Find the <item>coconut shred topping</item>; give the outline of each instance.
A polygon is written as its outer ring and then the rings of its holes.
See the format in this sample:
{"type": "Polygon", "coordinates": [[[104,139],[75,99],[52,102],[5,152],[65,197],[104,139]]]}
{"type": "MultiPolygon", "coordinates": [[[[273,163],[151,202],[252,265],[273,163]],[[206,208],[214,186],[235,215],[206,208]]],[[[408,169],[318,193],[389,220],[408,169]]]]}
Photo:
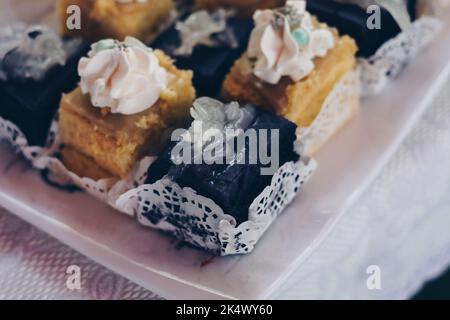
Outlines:
{"type": "Polygon", "coordinates": [[[253,72],[257,77],[266,82],[272,84],[277,84],[283,76],[288,76],[294,81],[298,81],[309,75],[315,67],[313,59],[317,57],[324,57],[330,49],[334,47],[334,41],[333,34],[327,29],[314,26],[310,13],[306,11],[306,2],[302,0],[288,1],[286,6],[279,9],[271,10],[258,10],[254,15],[255,27],[251,35],[249,46],[247,53],[248,57],[255,61],[253,72]]]}
{"type": "MultiPolygon", "coordinates": [[[[39,81],[43,80],[50,70],[55,67],[65,65],[68,55],[64,44],[60,37],[52,30],[48,27],[39,25],[27,26],[20,24],[3,26],[0,30],[0,80],[39,81]]],[[[81,43],[77,40],[72,40],[71,44],[75,47],[81,43]]]]}
{"type": "Polygon", "coordinates": [[[108,39],[93,44],[87,58],[82,58],[79,63],[78,70],[81,79],[80,86],[83,94],[89,94],[93,107],[109,108],[110,112],[128,115],[139,113],[153,106],[159,99],[162,91],[167,90],[168,74],[166,70],[160,66],[159,61],[152,50],[135,38],[127,37],[124,42],[108,39]]]}

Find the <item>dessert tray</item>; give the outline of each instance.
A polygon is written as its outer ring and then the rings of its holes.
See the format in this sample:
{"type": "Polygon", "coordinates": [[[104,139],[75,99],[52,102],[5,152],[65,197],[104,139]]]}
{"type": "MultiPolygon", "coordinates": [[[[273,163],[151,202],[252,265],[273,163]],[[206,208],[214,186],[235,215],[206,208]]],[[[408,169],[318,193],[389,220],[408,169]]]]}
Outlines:
{"type": "Polygon", "coordinates": [[[361,110],[355,119],[322,148],[314,158],[320,168],[303,188],[301,192],[261,239],[251,255],[218,257],[187,245],[158,231],[150,230],[139,225],[130,217],[120,213],[86,193],[74,189],[62,190],[51,186],[45,182],[47,176],[45,171],[41,173],[35,170],[6,143],[0,143],[0,205],[101,264],[158,294],[168,298],[191,299],[219,298],[240,299],[257,299],[269,297],[299,267],[327,236],[337,222],[355,202],[379,172],[423,113],[450,73],[450,19],[443,19],[445,24],[438,35],[398,77],[387,85],[382,94],[365,98],[362,103],[361,110]]]}

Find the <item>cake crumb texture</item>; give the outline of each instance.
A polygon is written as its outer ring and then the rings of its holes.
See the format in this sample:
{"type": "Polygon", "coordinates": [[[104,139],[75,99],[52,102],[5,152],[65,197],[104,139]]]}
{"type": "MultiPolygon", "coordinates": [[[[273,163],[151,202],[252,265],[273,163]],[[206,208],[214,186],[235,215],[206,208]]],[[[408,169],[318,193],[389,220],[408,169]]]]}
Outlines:
{"type": "MultiPolygon", "coordinates": [[[[192,85],[192,71],[177,70],[171,60],[160,51],[154,51],[161,64],[169,73],[168,91],[162,93],[160,98],[153,106],[142,112],[134,115],[109,114],[103,115],[100,108],[93,107],[88,95],[83,95],[80,88],[68,94],[63,96],[59,113],[60,136],[64,145],[93,160],[92,165],[97,166],[117,177],[126,177],[136,162],[145,156],[156,156],[167,143],[173,130],[187,125],[190,119],[189,110],[195,97],[195,91],[192,85]]],[[[71,151],[64,154],[64,163],[77,173],[78,169],[87,167],[86,161],[81,162],[71,158],[75,153],[71,151]]],[[[81,171],[86,173],[86,168],[81,171]]]]}
{"type": "Polygon", "coordinates": [[[78,36],[82,36],[92,41],[108,38],[122,40],[127,36],[132,36],[146,42],[160,27],[164,23],[170,18],[171,13],[174,8],[174,4],[172,0],[162,0],[121,4],[113,0],[57,0],[57,12],[60,22],[60,28],[63,35],[73,37],[78,36]],[[66,9],[71,5],[76,5],[80,7],[81,11],[81,21],[82,25],[80,30],[69,30],[65,24],[69,16],[66,9]]]}

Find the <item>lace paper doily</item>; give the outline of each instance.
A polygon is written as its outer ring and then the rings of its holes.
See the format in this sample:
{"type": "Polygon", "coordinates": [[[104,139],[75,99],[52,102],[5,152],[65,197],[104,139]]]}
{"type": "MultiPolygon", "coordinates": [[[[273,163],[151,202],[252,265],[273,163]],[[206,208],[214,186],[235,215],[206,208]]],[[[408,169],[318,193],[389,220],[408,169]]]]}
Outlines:
{"type": "MultiPolygon", "coordinates": [[[[238,227],[235,219],[230,215],[225,214],[222,209],[211,200],[197,194],[194,190],[187,188],[183,189],[168,180],[162,180],[152,185],[142,185],[146,179],[147,169],[155,158],[145,158],[136,167],[127,179],[123,180],[111,179],[104,179],[97,181],[87,178],[80,177],[69,171],[57,157],[60,149],[60,144],[58,140],[58,124],[54,122],[50,131],[47,147],[34,147],[28,146],[27,139],[15,125],[0,117],[0,138],[6,139],[19,152],[37,169],[46,169],[61,182],[74,184],[100,200],[107,203],[116,209],[132,216],[136,215],[139,223],[171,233],[177,238],[188,242],[196,246],[221,255],[239,254],[251,252],[255,244],[275,219],[291,202],[300,188],[308,179],[316,168],[316,162],[305,157],[297,163],[289,162],[282,166],[273,177],[272,182],[253,202],[249,210],[249,220],[238,227]]],[[[298,141],[295,146],[297,150],[303,149],[298,141]]]]}
{"type": "Polygon", "coordinates": [[[317,166],[315,161],[311,159],[303,159],[296,163],[288,162],[279,169],[273,177],[271,183],[253,202],[249,209],[249,220],[237,226],[236,220],[231,215],[224,213],[222,209],[210,199],[197,194],[195,190],[188,188],[182,188],[171,180],[164,178],[151,185],[143,185],[122,195],[116,202],[116,207],[132,215],[136,215],[140,224],[167,232],[184,241],[217,254],[224,255],[242,254],[251,252],[257,242],[279,214],[291,203],[301,186],[305,184],[317,166]]]}
{"type": "MultiPolygon", "coordinates": [[[[144,185],[147,169],[155,158],[145,158],[136,167],[127,179],[123,180],[109,179],[95,180],[80,177],[69,171],[57,157],[60,145],[57,138],[58,125],[55,121],[52,126],[49,137],[49,141],[46,147],[32,147],[28,146],[27,140],[18,128],[10,122],[0,117],[0,137],[9,141],[16,151],[22,153],[27,160],[37,169],[46,169],[61,182],[74,184],[100,200],[107,203],[118,210],[132,216],[136,215],[139,223],[171,233],[177,238],[188,242],[196,246],[221,255],[241,254],[251,252],[255,244],[279,214],[291,203],[301,186],[305,184],[317,166],[315,160],[304,158],[297,163],[289,162],[282,166],[276,173],[272,179],[272,183],[254,200],[249,210],[249,220],[238,226],[235,219],[230,215],[225,214],[222,209],[211,200],[199,195],[193,190],[189,188],[182,189],[176,184],[167,179],[159,181],[152,185],[144,185]]],[[[301,143],[297,142],[295,148],[301,150],[301,143]]]]}
{"type": "MultiPolygon", "coordinates": [[[[177,238],[214,253],[224,255],[248,253],[252,251],[255,244],[276,218],[292,201],[302,185],[307,181],[317,166],[315,160],[304,158],[296,163],[290,162],[283,165],[272,178],[272,182],[253,202],[249,210],[249,220],[238,226],[234,218],[224,213],[222,209],[211,200],[201,196],[189,188],[181,188],[167,179],[161,180],[152,185],[143,185],[146,178],[147,170],[154,158],[145,158],[136,167],[127,180],[105,179],[97,181],[79,176],[69,171],[57,157],[60,145],[57,137],[58,127],[55,121],[50,131],[49,141],[46,147],[29,147],[25,137],[14,124],[0,117],[0,138],[5,139],[37,169],[46,169],[61,183],[72,183],[100,200],[105,202],[121,212],[131,215],[136,215],[139,223],[171,233],[177,238]]],[[[298,150],[303,149],[298,141],[294,147],[298,150]]]]}
{"type": "Polygon", "coordinates": [[[421,49],[425,47],[436,37],[442,26],[442,22],[437,18],[424,16],[413,23],[409,29],[401,33],[396,37],[383,44],[373,56],[367,59],[357,59],[361,70],[362,88],[362,95],[366,97],[378,94],[385,88],[388,83],[397,77],[410,61],[414,59],[421,49]]]}
{"type": "Polygon", "coordinates": [[[309,127],[301,127],[297,129],[297,134],[304,147],[304,154],[308,155],[312,155],[318,151],[333,135],[356,115],[359,109],[360,91],[360,78],[358,70],[351,70],[336,84],[332,91],[325,100],[317,117],[309,127]]]}
{"type": "Polygon", "coordinates": [[[58,137],[58,126],[57,121],[53,121],[47,142],[45,147],[33,146],[29,146],[26,138],[18,127],[9,121],[0,117],[0,139],[7,140],[17,153],[21,153],[31,164],[35,168],[39,170],[48,170],[51,175],[51,179],[58,181],[59,184],[67,185],[71,184],[76,186],[102,201],[114,206],[116,200],[121,194],[142,184],[146,179],[147,169],[154,160],[152,157],[147,157],[141,160],[132,171],[127,179],[119,180],[115,178],[103,179],[96,181],[86,177],[81,177],[67,169],[58,157],[60,149],[60,143],[58,137]]]}

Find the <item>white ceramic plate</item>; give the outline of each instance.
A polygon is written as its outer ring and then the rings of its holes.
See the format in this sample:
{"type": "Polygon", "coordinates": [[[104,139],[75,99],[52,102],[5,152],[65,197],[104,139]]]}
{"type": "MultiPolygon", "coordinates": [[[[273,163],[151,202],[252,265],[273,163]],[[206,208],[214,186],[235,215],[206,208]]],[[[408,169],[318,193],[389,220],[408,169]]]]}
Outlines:
{"type": "Polygon", "coordinates": [[[245,256],[209,259],[209,255],[201,251],[186,247],[180,247],[178,242],[159,232],[142,228],[133,219],[122,215],[83,193],[66,193],[47,186],[36,173],[23,161],[18,159],[6,145],[0,145],[0,204],[19,216],[96,261],[143,286],[167,298],[237,298],[252,299],[269,297],[310,254],[325,238],[339,219],[356,200],[377,175],[421,115],[450,73],[450,26],[447,25],[434,43],[379,97],[364,101],[362,110],[358,117],[329,143],[317,157],[319,168],[303,191],[266,234],[252,254],[245,256]]]}

